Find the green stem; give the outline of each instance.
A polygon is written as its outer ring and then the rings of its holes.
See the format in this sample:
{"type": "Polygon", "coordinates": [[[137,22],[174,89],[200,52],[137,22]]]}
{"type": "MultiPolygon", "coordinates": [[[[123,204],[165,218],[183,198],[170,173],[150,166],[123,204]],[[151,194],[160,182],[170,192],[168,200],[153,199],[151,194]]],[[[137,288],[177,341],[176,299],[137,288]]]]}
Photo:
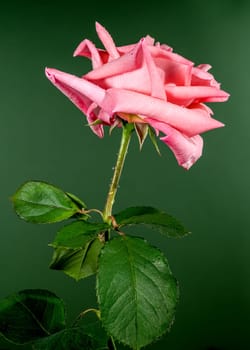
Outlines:
{"type": "MultiPolygon", "coordinates": [[[[110,223],[111,221],[112,210],[115,199],[116,194],[118,187],[119,182],[123,168],[131,137],[132,132],[134,128],[133,124],[128,123],[124,125],[123,126],[122,136],[121,140],[120,147],[117,158],[117,161],[115,166],[113,175],[106,201],[105,207],[103,213],[103,218],[105,222],[110,223]]],[[[109,239],[109,233],[108,235],[107,239],[109,239]]]]}
{"type": "Polygon", "coordinates": [[[72,326],[76,326],[79,321],[88,313],[90,312],[94,312],[99,320],[100,318],[100,312],[99,310],[94,308],[90,308],[90,309],[85,310],[80,313],[74,321],[72,326]]]}
{"type": "Polygon", "coordinates": [[[114,340],[112,336],[111,335],[108,341],[108,346],[109,350],[117,350],[114,340]]]}

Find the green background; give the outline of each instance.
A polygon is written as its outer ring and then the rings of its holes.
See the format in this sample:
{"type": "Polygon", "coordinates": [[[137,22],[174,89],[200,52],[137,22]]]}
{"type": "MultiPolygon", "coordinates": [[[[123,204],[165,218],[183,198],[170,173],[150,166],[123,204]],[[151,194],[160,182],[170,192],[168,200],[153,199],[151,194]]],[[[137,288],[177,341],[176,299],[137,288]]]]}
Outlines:
{"type": "MultiPolygon", "coordinates": [[[[52,249],[46,245],[53,240],[55,230],[59,225],[52,226],[26,224],[16,217],[9,199],[22,182],[30,179],[45,180],[79,196],[91,207],[102,208],[104,203],[118,147],[120,134],[118,130],[100,141],[85,125],[85,117],[44,77],[44,66],[53,67],[81,76],[91,68],[86,58],[72,58],[73,51],[82,39],[88,38],[100,45],[95,33],[94,24],[96,19],[109,30],[117,44],[122,45],[136,42],[144,35],[149,34],[161,42],[173,46],[175,51],[197,63],[210,63],[213,67],[212,73],[231,96],[229,103],[212,105],[216,118],[225,123],[227,127],[204,134],[204,155],[191,170],[186,171],[178,166],[171,152],[164,144],[160,144],[162,157],[158,157],[149,141],[140,153],[136,140],[132,142],[115,206],[116,211],[132,205],[150,205],[163,209],[178,218],[192,231],[192,235],[181,240],[166,240],[151,232],[136,230],[136,234],[144,234],[148,240],[162,249],[167,256],[171,267],[180,284],[181,296],[176,315],[176,320],[170,333],[147,349],[196,350],[250,349],[250,278],[249,274],[250,254],[250,171],[249,140],[250,120],[249,115],[250,1],[226,0],[153,1],[148,3],[135,1],[59,1],[8,1],[0,5],[0,28],[1,111],[0,144],[1,177],[0,298],[17,291],[28,288],[43,288],[52,290],[66,301],[70,321],[83,309],[95,305],[94,279],[90,278],[78,283],[59,272],[48,270],[52,249]]],[[[9,349],[3,342],[0,349],[9,349]]]]}

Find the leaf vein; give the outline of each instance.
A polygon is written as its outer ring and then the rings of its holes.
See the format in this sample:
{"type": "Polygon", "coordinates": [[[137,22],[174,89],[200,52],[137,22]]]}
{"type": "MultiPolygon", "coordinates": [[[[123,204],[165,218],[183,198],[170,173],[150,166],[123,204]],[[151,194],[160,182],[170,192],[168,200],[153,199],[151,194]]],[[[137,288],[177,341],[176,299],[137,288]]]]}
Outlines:
{"type": "Polygon", "coordinates": [[[27,204],[31,204],[35,206],[48,207],[54,209],[61,209],[70,210],[68,211],[75,209],[72,207],[66,207],[61,205],[53,204],[55,205],[50,204],[40,203],[28,200],[20,199],[18,199],[19,202],[23,202],[27,204]]]}
{"type": "Polygon", "coordinates": [[[33,312],[20,300],[17,300],[17,303],[21,304],[24,309],[29,313],[36,322],[47,335],[50,335],[50,333],[42,324],[37,318],[33,312]]]}

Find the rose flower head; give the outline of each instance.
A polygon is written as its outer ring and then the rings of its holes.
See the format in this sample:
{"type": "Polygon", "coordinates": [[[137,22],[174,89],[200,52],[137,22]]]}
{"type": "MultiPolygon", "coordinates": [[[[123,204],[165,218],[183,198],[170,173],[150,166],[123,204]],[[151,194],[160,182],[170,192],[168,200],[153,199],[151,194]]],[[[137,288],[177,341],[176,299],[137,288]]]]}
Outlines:
{"type": "Polygon", "coordinates": [[[111,36],[104,27],[96,22],[96,31],[105,49],[99,49],[88,39],[83,40],[75,50],[74,56],[83,56],[91,59],[93,69],[81,77],[76,76],[51,68],[46,68],[46,74],[49,80],[75,104],[86,116],[89,124],[94,133],[103,138],[103,125],[114,127],[122,120],[135,124],[136,129],[143,131],[145,136],[147,128],[154,129],[157,135],[160,131],[163,135],[160,139],[173,151],[179,165],[186,169],[190,168],[202,154],[203,142],[201,133],[223,126],[222,123],[212,118],[212,110],[203,103],[210,102],[223,102],[228,99],[229,94],[220,89],[220,85],[208,71],[212,66],[204,64],[195,67],[193,62],[173,52],[169,46],[157,42],[150,36],[141,39],[138,43],[124,46],[116,46],[111,36]]]}

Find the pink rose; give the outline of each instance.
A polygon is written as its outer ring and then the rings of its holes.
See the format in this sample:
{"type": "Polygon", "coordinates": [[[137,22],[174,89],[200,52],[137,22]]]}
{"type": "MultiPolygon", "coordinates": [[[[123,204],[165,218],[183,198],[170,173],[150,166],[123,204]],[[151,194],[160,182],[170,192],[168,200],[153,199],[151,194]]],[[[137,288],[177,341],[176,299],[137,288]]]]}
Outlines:
{"type": "Polygon", "coordinates": [[[100,24],[96,23],[97,33],[106,50],[96,48],[94,44],[88,39],[83,40],[75,51],[73,56],[85,56],[92,60],[93,69],[81,78],[55,69],[46,68],[46,74],[50,81],[68,97],[87,117],[88,122],[93,130],[99,137],[103,137],[103,125],[111,126],[117,124],[117,117],[132,122],[146,123],[155,129],[156,133],[162,132],[164,136],[160,138],[173,152],[179,164],[188,170],[202,154],[203,141],[200,134],[209,130],[223,126],[223,124],[211,117],[212,111],[203,102],[222,102],[228,100],[229,94],[220,89],[220,85],[208,71],[211,67],[205,64],[194,67],[193,62],[173,52],[169,46],[162,45],[149,36],[141,39],[138,43],[130,45],[117,47],[109,33],[100,24]]]}

